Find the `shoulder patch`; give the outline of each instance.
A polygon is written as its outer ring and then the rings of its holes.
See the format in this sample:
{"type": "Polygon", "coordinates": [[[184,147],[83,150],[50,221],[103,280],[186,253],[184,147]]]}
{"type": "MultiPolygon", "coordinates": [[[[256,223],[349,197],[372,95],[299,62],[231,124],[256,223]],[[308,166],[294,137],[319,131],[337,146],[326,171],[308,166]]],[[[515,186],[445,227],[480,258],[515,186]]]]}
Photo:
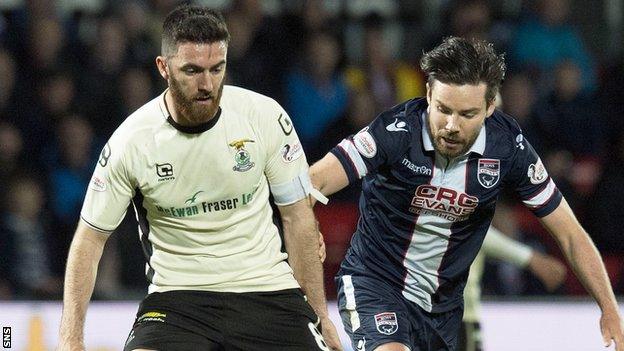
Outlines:
{"type": "Polygon", "coordinates": [[[89,188],[93,190],[98,192],[102,192],[106,191],[107,186],[106,181],[104,178],[94,174],[91,179],[90,183],[89,184],[89,188]]]}
{"type": "Polygon", "coordinates": [[[531,164],[528,169],[527,175],[531,183],[535,185],[542,183],[548,178],[548,174],[540,158],[539,157],[535,164],[531,164]]]}
{"type": "Polygon", "coordinates": [[[376,143],[372,135],[368,131],[368,126],[353,136],[353,142],[356,148],[360,154],[367,158],[371,158],[375,156],[377,152],[377,148],[376,143]]]}
{"type": "Polygon", "coordinates": [[[304,153],[301,143],[298,141],[292,144],[287,144],[282,147],[281,152],[282,156],[282,160],[286,163],[289,163],[294,161],[301,157],[304,153]]]}

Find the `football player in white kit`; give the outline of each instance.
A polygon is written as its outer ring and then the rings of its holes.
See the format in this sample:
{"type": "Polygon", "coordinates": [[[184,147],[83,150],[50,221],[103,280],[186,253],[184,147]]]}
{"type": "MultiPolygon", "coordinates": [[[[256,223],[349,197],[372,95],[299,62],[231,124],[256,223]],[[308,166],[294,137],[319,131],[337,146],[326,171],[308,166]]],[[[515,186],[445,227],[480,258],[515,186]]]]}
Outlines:
{"type": "Polygon", "coordinates": [[[217,12],[201,7],[182,6],[172,11],[165,20],[163,27],[162,54],[156,60],[158,70],[169,86],[167,90],[129,116],[114,133],[103,150],[87,192],[78,226],[69,254],[65,283],[60,350],[83,350],[84,320],[102,250],[108,236],[119,224],[129,203],[133,203],[139,224],[140,238],[146,260],[146,276],[150,283],[148,296],[142,301],[124,350],[341,350],[336,330],[328,316],[323,285],[318,233],[309,197],[313,191],[303,150],[287,113],[273,99],[245,89],[224,85],[229,34],[222,16],[217,12]],[[281,251],[282,243],[272,218],[268,192],[273,194],[284,223],[286,253],[281,251]]]}

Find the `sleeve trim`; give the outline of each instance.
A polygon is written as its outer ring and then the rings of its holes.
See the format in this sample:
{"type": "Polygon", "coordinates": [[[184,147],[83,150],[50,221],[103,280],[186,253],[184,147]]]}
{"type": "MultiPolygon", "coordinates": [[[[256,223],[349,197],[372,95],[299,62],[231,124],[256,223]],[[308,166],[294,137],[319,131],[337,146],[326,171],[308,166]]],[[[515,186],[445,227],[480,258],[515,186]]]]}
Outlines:
{"type": "Polygon", "coordinates": [[[80,218],[82,221],[84,223],[89,227],[99,232],[107,234],[111,234],[114,230],[109,230],[103,229],[93,224],[88,221],[81,215],[80,218]]]}

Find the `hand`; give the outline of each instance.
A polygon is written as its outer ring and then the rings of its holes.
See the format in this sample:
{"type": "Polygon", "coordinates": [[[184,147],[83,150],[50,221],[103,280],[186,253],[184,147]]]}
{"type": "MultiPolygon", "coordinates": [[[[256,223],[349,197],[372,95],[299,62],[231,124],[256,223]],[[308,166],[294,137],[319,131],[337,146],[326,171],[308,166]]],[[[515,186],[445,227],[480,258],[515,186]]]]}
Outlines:
{"type": "Polygon", "coordinates": [[[323,318],[321,318],[321,326],[323,338],[330,350],[335,351],[343,351],[342,345],[335,326],[328,316],[323,318]]]}
{"type": "Polygon", "coordinates": [[[319,257],[322,264],[325,261],[326,257],[326,248],[323,237],[322,233],[319,232],[319,257]]]}
{"type": "Polygon", "coordinates": [[[612,339],[615,343],[615,351],[624,351],[624,324],[618,312],[607,313],[603,313],[600,320],[600,326],[603,339],[605,347],[610,347],[612,339]]]}
{"type": "Polygon", "coordinates": [[[563,263],[554,257],[537,252],[534,252],[529,262],[529,268],[544,285],[547,291],[551,292],[558,288],[564,281],[568,271],[563,263]]]}

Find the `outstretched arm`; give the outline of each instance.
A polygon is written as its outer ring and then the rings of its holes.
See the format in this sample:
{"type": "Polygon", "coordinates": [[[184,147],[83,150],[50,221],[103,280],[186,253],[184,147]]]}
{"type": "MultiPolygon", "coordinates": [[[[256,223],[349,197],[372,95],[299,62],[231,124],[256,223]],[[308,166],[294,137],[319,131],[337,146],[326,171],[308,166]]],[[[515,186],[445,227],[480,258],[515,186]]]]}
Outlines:
{"type": "Polygon", "coordinates": [[[557,258],[536,251],[524,244],[511,238],[492,226],[488,230],[481,250],[488,256],[510,263],[522,268],[527,268],[538,277],[544,285],[547,291],[553,291],[563,283],[567,273],[566,268],[557,258]]]}
{"type": "Polygon", "coordinates": [[[85,317],[88,304],[94,288],[98,266],[105,243],[109,235],[92,229],[80,221],[71,244],[67,264],[64,287],[63,308],[60,331],[60,340],[58,350],[84,350],[83,338],[85,317]]]}
{"type": "Polygon", "coordinates": [[[349,181],[346,172],[337,157],[331,153],[328,153],[320,160],[311,166],[309,172],[312,183],[314,188],[320,191],[323,195],[328,196],[342,189],[348,185],[349,181]]]}
{"type": "Polygon", "coordinates": [[[289,256],[289,262],[294,272],[295,277],[306,295],[311,306],[319,317],[321,322],[323,338],[331,350],[343,350],[335,327],[331,321],[328,314],[323,283],[323,269],[319,253],[319,235],[310,201],[307,197],[290,205],[278,206],[282,218],[286,249],[289,256]]]}
{"type": "Polygon", "coordinates": [[[557,241],[568,261],[584,286],[597,302],[602,312],[600,324],[605,346],[611,345],[611,340],[615,341],[616,349],[620,351],[624,350],[624,325],[618,310],[618,306],[604,265],[598,251],[588,235],[578,222],[567,202],[563,198],[561,204],[551,213],[540,219],[543,225],[547,228],[557,241]]]}

